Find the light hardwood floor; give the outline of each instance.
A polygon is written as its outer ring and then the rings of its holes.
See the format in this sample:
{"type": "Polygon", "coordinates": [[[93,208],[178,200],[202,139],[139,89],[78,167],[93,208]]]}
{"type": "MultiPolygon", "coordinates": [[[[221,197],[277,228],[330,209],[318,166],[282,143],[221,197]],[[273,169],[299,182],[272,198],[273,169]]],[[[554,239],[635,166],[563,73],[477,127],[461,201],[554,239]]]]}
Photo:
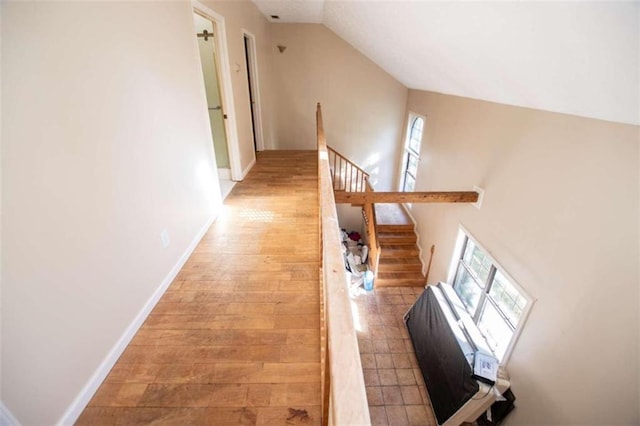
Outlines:
{"type": "Polygon", "coordinates": [[[257,162],[245,180],[237,184],[225,201],[224,211],[209,230],[179,274],[136,335],[78,420],[78,425],[125,424],[300,424],[311,425],[320,423],[320,368],[317,183],[316,151],[270,151],[259,154],[257,162]]]}

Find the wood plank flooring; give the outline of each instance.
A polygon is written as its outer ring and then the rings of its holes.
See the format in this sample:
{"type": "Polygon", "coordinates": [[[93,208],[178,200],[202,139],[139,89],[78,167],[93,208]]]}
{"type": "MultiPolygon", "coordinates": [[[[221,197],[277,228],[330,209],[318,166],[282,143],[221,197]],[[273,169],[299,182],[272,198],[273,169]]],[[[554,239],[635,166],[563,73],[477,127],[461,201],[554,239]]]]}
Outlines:
{"type": "Polygon", "coordinates": [[[225,201],[224,209],[123,354],[78,420],[79,425],[186,424],[320,424],[319,254],[317,200],[317,163],[315,151],[270,151],[259,154],[257,162],[244,181],[237,184],[225,201]]]}

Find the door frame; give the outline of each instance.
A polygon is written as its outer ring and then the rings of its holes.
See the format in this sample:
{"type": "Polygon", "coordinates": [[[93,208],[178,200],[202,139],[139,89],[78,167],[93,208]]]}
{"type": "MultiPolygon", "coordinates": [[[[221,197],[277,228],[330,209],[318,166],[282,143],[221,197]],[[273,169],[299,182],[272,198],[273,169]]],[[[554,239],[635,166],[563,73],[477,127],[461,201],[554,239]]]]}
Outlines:
{"type": "Polygon", "coordinates": [[[253,108],[251,104],[254,121],[256,148],[259,152],[265,150],[264,144],[263,133],[260,95],[260,91],[258,66],[256,44],[256,38],[254,34],[243,28],[242,30],[243,38],[243,45],[246,50],[246,46],[244,40],[245,37],[249,39],[249,51],[245,53],[248,53],[250,65],[247,70],[250,87],[251,93],[249,99],[253,97],[254,103],[253,108]]]}
{"type": "MultiPolygon", "coordinates": [[[[219,73],[218,78],[219,80],[223,112],[228,117],[223,120],[225,128],[231,173],[232,180],[239,181],[243,179],[240,158],[239,142],[238,136],[230,66],[226,35],[225,18],[210,8],[196,0],[192,0],[192,5],[193,13],[197,13],[206,18],[211,20],[214,24],[214,41],[216,49],[216,56],[219,73]]],[[[194,35],[197,30],[194,25],[194,35]]]]}

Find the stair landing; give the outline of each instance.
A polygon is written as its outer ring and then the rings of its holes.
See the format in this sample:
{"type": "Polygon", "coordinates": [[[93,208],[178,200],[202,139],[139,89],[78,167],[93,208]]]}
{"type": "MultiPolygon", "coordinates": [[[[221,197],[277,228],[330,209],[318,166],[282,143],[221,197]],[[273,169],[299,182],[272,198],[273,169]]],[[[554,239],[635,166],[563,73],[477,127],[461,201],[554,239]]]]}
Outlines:
{"type": "Polygon", "coordinates": [[[378,225],[410,225],[413,229],[413,222],[402,206],[399,204],[390,204],[385,203],[381,204],[375,204],[376,220],[378,225]]]}

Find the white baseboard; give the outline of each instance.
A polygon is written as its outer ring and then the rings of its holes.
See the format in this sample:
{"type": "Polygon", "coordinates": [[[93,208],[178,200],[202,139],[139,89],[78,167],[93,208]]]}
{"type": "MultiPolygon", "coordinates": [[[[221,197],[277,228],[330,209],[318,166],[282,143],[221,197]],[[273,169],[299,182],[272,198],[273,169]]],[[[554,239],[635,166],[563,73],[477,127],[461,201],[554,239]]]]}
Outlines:
{"type": "Polygon", "coordinates": [[[207,221],[194,238],[183,254],[174,266],[142,308],[131,323],[88,381],[57,423],[57,425],[73,425],[117,361],[133,338],[150,313],[175,278],[218,215],[216,214],[207,221]]]}
{"type": "Polygon", "coordinates": [[[423,258],[423,252],[422,248],[420,244],[420,234],[418,231],[417,222],[413,216],[410,209],[404,204],[399,204],[412,221],[414,225],[414,232],[417,238],[416,245],[419,250],[419,258],[421,262],[422,266],[422,275],[424,276],[426,273],[427,264],[423,258]]]}
{"type": "Polygon", "coordinates": [[[242,171],[242,175],[240,180],[243,180],[249,172],[256,162],[256,158],[254,156],[254,158],[248,166],[242,171]]]}
{"type": "Polygon", "coordinates": [[[16,419],[9,409],[6,407],[2,401],[0,401],[0,426],[20,426],[20,422],[16,419]]]}
{"type": "Polygon", "coordinates": [[[229,168],[218,168],[217,171],[219,179],[226,180],[231,180],[231,169],[229,168]]]}

